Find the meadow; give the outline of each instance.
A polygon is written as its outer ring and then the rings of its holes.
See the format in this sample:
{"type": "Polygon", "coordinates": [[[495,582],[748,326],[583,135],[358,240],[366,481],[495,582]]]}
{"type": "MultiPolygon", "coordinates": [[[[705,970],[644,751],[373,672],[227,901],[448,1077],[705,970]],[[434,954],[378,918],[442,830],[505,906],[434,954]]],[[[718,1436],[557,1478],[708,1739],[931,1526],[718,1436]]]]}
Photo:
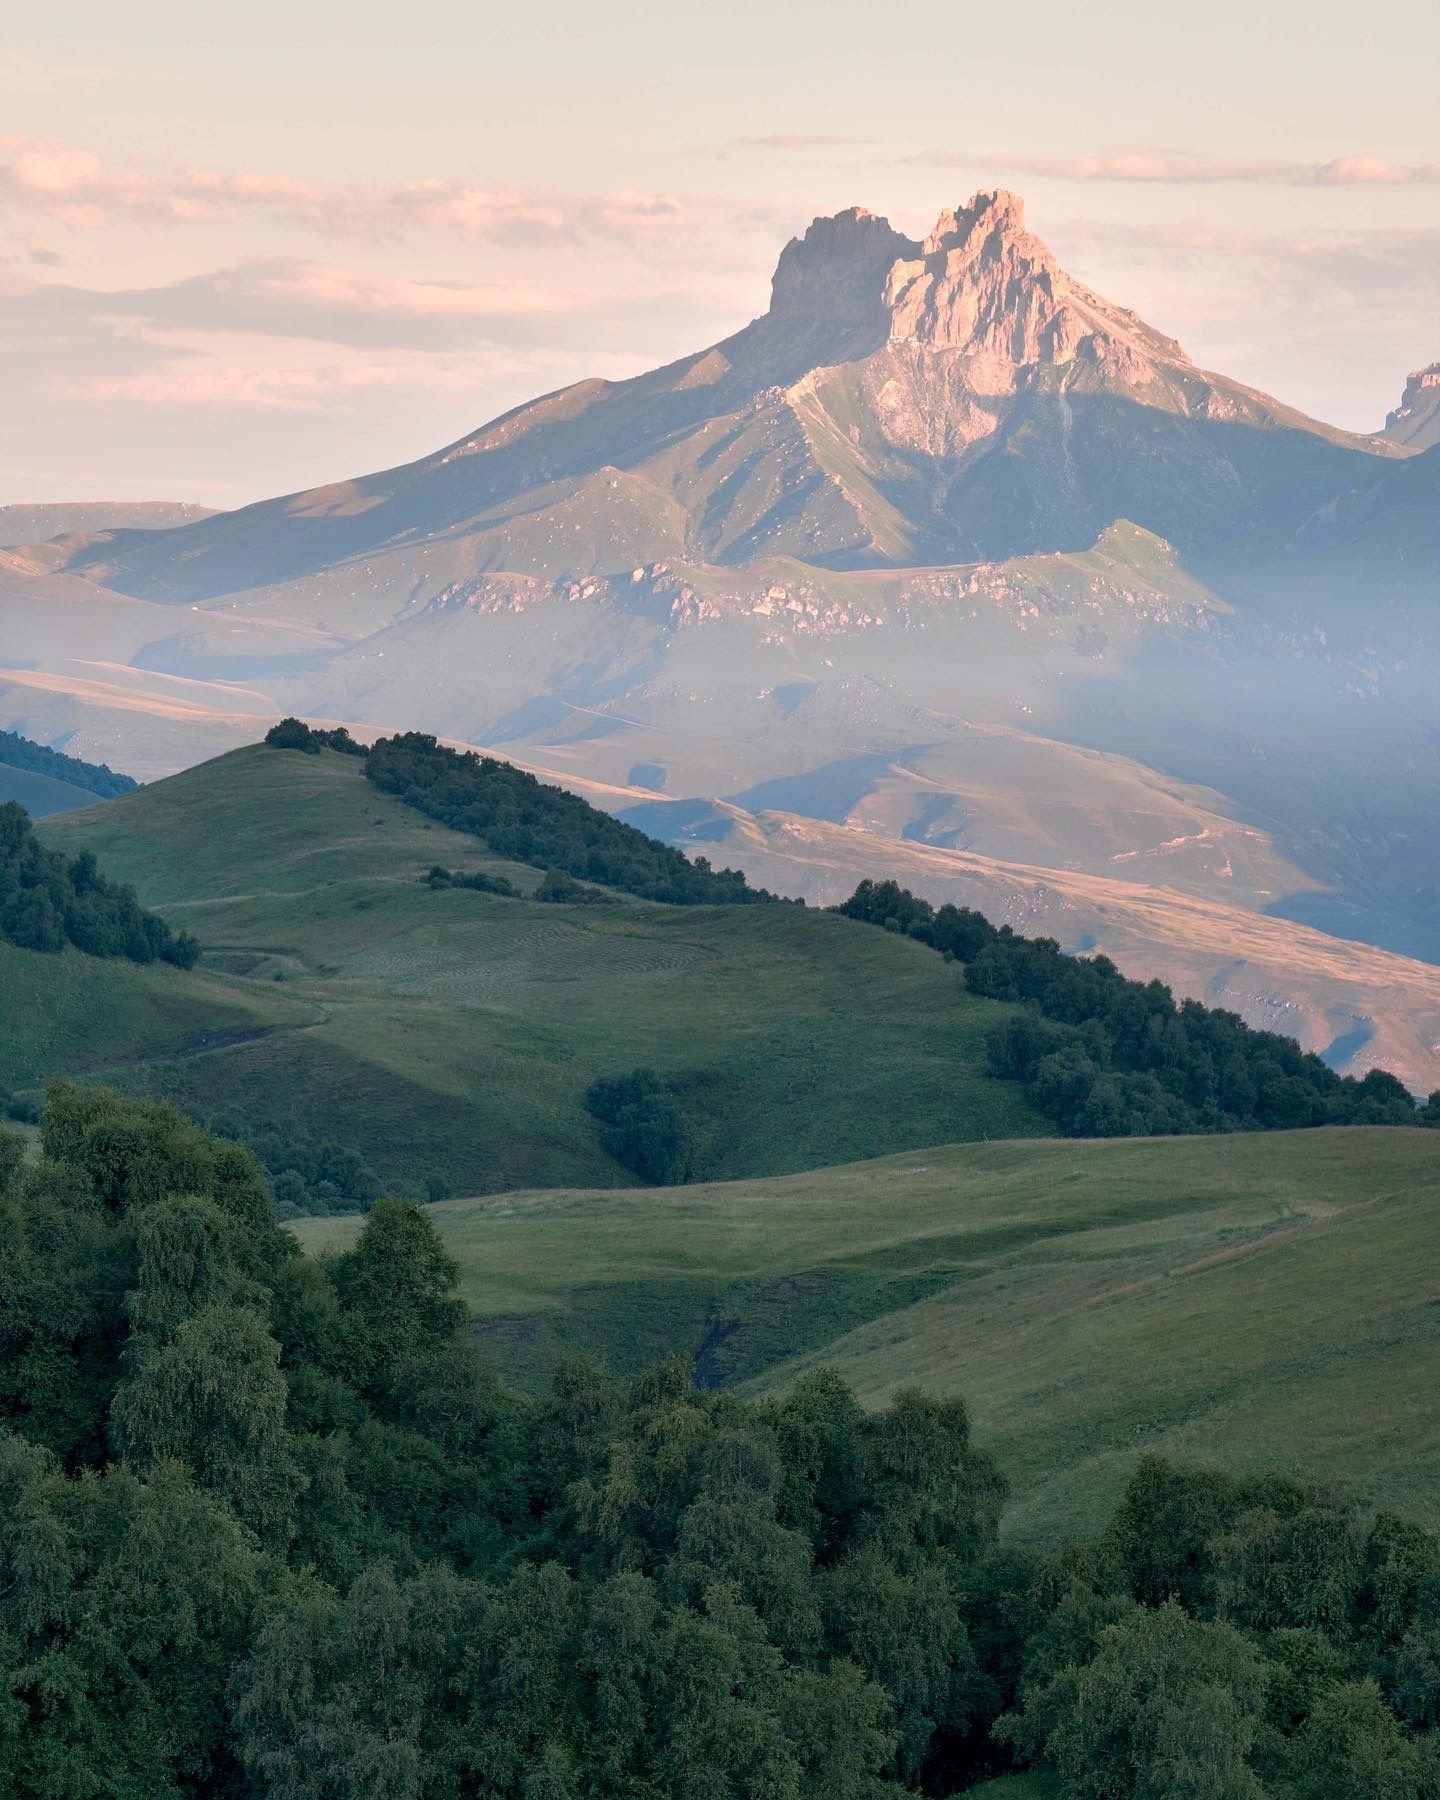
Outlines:
{"type": "MultiPolygon", "coordinates": [[[[1017,1493],[1006,1526],[1015,1538],[1043,1540],[1098,1529],[1144,1450],[1338,1480],[1433,1527],[1440,1522],[1440,1261],[1433,1230],[1440,1189],[1440,1142],[1427,1130],[1352,1129],[1193,1139],[955,1145],[788,1177],[663,1189],[524,1193],[447,1201],[426,1210],[461,1267],[461,1290],[481,1336],[514,1380],[538,1389],[558,1353],[584,1350],[628,1374],[675,1350],[696,1357],[698,1378],[755,1393],[779,1390],[816,1363],[835,1366],[870,1406],[910,1384],[962,1397],[1017,1493]]],[[[295,1226],[308,1250],[335,1250],[353,1241],[357,1221],[319,1218],[295,1226]]]]}

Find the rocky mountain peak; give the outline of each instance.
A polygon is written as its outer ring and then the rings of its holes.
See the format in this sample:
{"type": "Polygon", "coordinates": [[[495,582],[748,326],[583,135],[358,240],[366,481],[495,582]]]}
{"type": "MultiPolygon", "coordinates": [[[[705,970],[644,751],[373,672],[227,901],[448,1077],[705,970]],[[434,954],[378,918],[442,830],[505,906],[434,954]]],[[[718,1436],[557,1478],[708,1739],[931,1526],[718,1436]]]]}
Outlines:
{"type": "Polygon", "coordinates": [[[835,215],[816,218],[801,238],[791,239],[782,252],[772,281],[771,317],[820,319],[858,325],[873,324],[883,318],[883,294],[886,274],[898,258],[916,255],[921,247],[891,226],[888,220],[855,206],[835,215]]]}
{"type": "Polygon", "coordinates": [[[1399,407],[1388,414],[1382,435],[1393,442],[1415,449],[1426,449],[1440,442],[1440,361],[1409,374],[1399,407]]]}
{"type": "Polygon", "coordinates": [[[1153,379],[1156,363],[1187,364],[1181,346],[1149,328],[1133,314],[1108,303],[1066,275],[1045,243],[1026,227],[1023,199],[999,188],[975,194],[967,205],[944,211],[923,243],[908,238],[883,219],[857,207],[814,221],[803,236],[786,244],[775,273],[768,319],[845,327],[845,354],[854,355],[853,329],[875,334],[873,346],[910,343],[963,355],[973,390],[996,395],[1016,391],[1024,371],[1040,365],[1087,363],[1100,379],[1139,384],[1153,379]]]}

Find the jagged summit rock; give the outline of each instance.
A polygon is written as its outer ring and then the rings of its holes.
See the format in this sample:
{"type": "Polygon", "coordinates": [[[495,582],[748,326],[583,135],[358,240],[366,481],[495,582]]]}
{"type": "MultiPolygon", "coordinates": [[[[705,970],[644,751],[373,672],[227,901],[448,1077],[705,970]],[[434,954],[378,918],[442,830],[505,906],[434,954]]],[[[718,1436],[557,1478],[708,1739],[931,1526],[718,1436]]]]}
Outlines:
{"type": "Polygon", "coordinates": [[[1440,443],[1440,361],[1410,374],[1399,406],[1388,415],[1381,435],[1389,441],[1413,450],[1424,450],[1440,443]]]}
{"type": "Polygon", "coordinates": [[[896,261],[916,254],[921,246],[892,227],[887,220],[857,206],[833,215],[816,218],[801,238],[792,239],[782,250],[772,282],[770,317],[819,316],[859,324],[876,324],[882,317],[886,276],[896,261]]]}

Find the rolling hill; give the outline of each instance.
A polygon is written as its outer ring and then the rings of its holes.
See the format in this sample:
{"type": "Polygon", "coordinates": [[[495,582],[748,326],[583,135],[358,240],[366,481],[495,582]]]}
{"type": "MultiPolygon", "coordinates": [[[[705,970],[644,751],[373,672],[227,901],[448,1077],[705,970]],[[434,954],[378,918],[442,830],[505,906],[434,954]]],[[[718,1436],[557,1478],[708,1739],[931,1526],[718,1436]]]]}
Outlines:
{"type": "Polygon", "coordinates": [[[421,879],[432,865],[503,874],[529,895],[541,872],[488,856],[476,839],[449,831],[366,783],[354,758],[250,747],[87,812],[45,822],[45,841],[70,853],[87,848],[172,924],[200,936],[213,979],[285,1017],[180,1057],[135,1042],[126,1062],[45,1037],[43,996],[13,1013],[12,1087],[76,1066],[124,1086],[173,1099],[200,1118],[222,1116],[303,1139],[333,1138],[362,1154],[382,1179],[413,1191],[431,1176],[468,1189],[623,1181],[582,1101],[596,1077],[647,1066],[681,1081],[680,1105],[696,1138],[701,1169],[717,1176],[793,1170],[951,1137],[1007,1136],[1043,1128],[1013,1083],[995,1081],[984,1068],[984,1033],[1006,1009],[968,995],[921,946],[798,907],[564,906],[460,890],[432,891],[421,879]]]}
{"type": "MultiPolygon", "coordinates": [[[[1040,1540],[1095,1529],[1109,1513],[1139,1453],[1150,1450],[1347,1481],[1374,1500],[1432,1524],[1440,1520],[1440,1430],[1433,1405],[1440,1355],[1432,1320],[1440,1284],[1432,1221],[1440,1195],[1440,1138],[1432,1131],[1346,1130],[1162,1141],[956,1145],[785,1178],[659,1190],[530,1193],[448,1201],[426,1210],[459,1265],[477,1331],[516,1377],[537,1384],[557,1351],[584,1349],[629,1372],[672,1350],[696,1357],[698,1378],[768,1392],[819,1361],[836,1367],[872,1405],[910,1383],[966,1397],[980,1436],[1027,1498],[1008,1520],[1013,1536],[1040,1540]]],[[[313,1219],[294,1227],[309,1250],[337,1249],[353,1239],[356,1221],[313,1219]]]]}

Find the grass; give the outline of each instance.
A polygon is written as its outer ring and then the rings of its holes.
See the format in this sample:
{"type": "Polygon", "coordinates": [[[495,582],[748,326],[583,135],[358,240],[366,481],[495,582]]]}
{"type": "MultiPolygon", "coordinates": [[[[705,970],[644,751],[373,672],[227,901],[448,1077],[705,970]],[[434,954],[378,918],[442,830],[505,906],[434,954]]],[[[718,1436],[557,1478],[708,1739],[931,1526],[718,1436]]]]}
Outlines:
{"type": "Polygon", "coordinates": [[[302,1025],[315,1016],[312,1008],[272,988],[237,982],[203,969],[185,972],[160,964],[141,966],[119,959],[95,959],[74,950],[44,955],[0,943],[0,994],[4,995],[0,1044],[0,1087],[24,1090],[57,1073],[90,1073],[101,1069],[134,1076],[156,1061],[173,1062],[177,1067],[216,1048],[302,1025]]]}
{"type": "MultiPolygon", "coordinates": [[[[704,1173],[713,1177],[782,1173],[947,1140],[1020,1136],[1044,1128],[1014,1084],[995,1082],[984,1070],[984,1035],[1005,1009],[967,995],[959,978],[918,946],[822,913],[796,908],[567,907],[426,887],[419,878],[433,864],[503,873],[529,894],[540,872],[490,857],[475,839],[451,832],[368,785],[354,759],[251,747],[43,829],[46,841],[69,852],[92,848],[109,874],[134,883],[142,899],[203,940],[211,982],[261,1008],[288,1007],[289,1026],[208,1054],[111,1064],[106,1046],[85,1050],[86,1065],[207,1117],[225,1109],[352,1145],[390,1182],[415,1187],[431,1173],[469,1191],[623,1181],[582,1101],[594,1077],[646,1065],[678,1078],[704,1173]]],[[[70,1063],[32,1009],[14,1032],[30,1079],[70,1063]]]]}
{"type": "MultiPolygon", "coordinates": [[[[872,1405],[908,1383],[962,1396],[1016,1489],[1008,1530],[1036,1541],[1100,1526],[1143,1449],[1341,1479],[1434,1527],[1440,1524],[1440,1265],[1433,1228],[1440,1197],[1440,1135],[1426,1131],[1355,1129],[1205,1139],[960,1145],[785,1178],[662,1190],[532,1193],[442,1202],[430,1214],[462,1269],[462,1293],[513,1377],[534,1386],[559,1350],[590,1349],[626,1373],[671,1350],[699,1356],[700,1377],[769,1392],[815,1363],[834,1364],[872,1405]]],[[[353,1240],[357,1220],[314,1220],[296,1227],[308,1249],[335,1249],[353,1240]]]]}

